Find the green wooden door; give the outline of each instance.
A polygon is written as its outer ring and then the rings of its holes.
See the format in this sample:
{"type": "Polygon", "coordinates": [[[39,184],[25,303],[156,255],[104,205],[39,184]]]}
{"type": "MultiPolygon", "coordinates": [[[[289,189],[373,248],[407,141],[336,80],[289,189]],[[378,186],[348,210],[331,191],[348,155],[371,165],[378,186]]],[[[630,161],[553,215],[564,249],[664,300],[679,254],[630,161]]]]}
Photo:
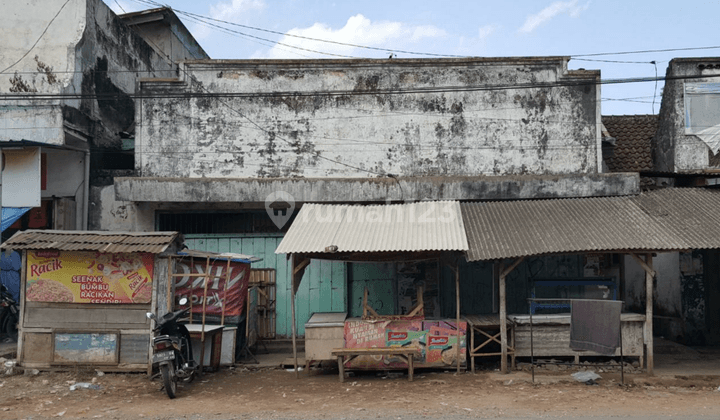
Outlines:
{"type": "Polygon", "coordinates": [[[363,313],[362,303],[365,288],[368,288],[368,302],[369,306],[376,310],[379,315],[393,315],[397,313],[395,303],[397,294],[395,290],[396,284],[396,265],[393,263],[349,263],[350,303],[349,302],[350,310],[349,316],[354,317],[361,317],[363,313]]]}
{"type": "MultiPolygon", "coordinates": [[[[263,260],[252,264],[252,268],[276,268],[277,291],[276,317],[276,335],[290,337],[292,324],[290,277],[290,264],[285,254],[275,254],[275,250],[282,239],[282,234],[187,234],[184,240],[189,249],[213,252],[231,252],[252,255],[263,260]]],[[[318,260],[313,260],[306,269],[296,297],[296,314],[298,334],[304,336],[304,325],[314,312],[347,312],[346,263],[318,260]]]]}

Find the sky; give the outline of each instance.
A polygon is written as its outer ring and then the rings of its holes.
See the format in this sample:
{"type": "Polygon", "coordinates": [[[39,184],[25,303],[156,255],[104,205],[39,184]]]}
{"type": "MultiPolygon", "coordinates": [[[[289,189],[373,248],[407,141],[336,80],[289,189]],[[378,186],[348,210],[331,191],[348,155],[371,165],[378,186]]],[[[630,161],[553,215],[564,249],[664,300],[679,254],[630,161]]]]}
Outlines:
{"type": "MultiPolygon", "coordinates": [[[[397,58],[427,58],[443,56],[502,57],[533,56],[570,56],[569,69],[600,70],[603,81],[647,77],[664,76],[670,59],[681,57],[704,57],[720,55],[720,38],[716,29],[720,8],[720,1],[619,0],[519,1],[450,0],[440,1],[370,0],[354,1],[288,0],[103,0],[118,14],[156,7],[160,4],[173,8],[211,58],[216,59],[387,58],[393,53],[397,58]],[[351,44],[355,46],[324,42],[320,40],[351,44]]],[[[601,90],[603,115],[657,114],[660,106],[663,82],[603,83],[601,90]]]]}

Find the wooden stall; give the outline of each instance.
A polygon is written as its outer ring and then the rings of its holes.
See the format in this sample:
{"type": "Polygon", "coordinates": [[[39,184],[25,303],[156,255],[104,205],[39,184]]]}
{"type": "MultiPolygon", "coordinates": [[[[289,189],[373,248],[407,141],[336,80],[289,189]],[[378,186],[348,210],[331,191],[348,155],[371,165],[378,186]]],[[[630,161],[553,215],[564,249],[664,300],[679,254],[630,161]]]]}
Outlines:
{"type": "MultiPolygon", "coordinates": [[[[570,340],[570,314],[554,314],[532,315],[534,357],[553,357],[574,356],[577,364],[581,356],[598,356],[599,354],[588,351],[578,352],[571,349],[568,344],[570,340]]],[[[642,365],[644,359],[644,339],[643,330],[645,323],[645,315],[632,313],[621,313],[622,345],[624,356],[638,357],[642,365]]],[[[530,326],[530,315],[510,315],[509,318],[514,325],[515,346],[514,348],[515,356],[526,357],[531,357],[530,326]]],[[[619,347],[615,355],[620,356],[619,347]]]]}
{"type": "Polygon", "coordinates": [[[167,310],[166,285],[168,277],[168,253],[174,252],[178,245],[178,232],[111,232],[31,230],[17,233],[0,248],[22,251],[22,269],[18,350],[18,361],[21,366],[35,368],[47,368],[61,366],[84,366],[113,371],[146,371],[150,363],[150,322],[145,315],[147,311],[162,314],[167,310]]]}

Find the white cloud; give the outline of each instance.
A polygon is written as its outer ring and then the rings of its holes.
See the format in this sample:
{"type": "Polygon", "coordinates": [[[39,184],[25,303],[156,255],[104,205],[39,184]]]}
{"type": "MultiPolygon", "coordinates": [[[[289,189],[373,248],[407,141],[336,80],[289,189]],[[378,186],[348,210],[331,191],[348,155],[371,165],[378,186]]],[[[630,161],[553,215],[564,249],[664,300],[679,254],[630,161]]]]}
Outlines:
{"type": "MultiPolygon", "coordinates": [[[[231,0],[229,1],[221,1],[210,6],[209,16],[214,19],[235,23],[239,23],[247,20],[249,12],[258,11],[262,10],[265,6],[264,0],[231,0]]],[[[196,39],[202,39],[208,37],[212,32],[211,28],[202,24],[195,24],[191,32],[196,39]]],[[[209,22],[212,24],[219,24],[216,22],[209,22]]]]}
{"type": "Polygon", "coordinates": [[[339,29],[334,29],[322,23],[317,23],[307,28],[296,28],[289,31],[279,41],[282,45],[276,45],[266,52],[257,52],[253,58],[264,58],[279,59],[304,57],[313,58],[332,58],[333,54],[339,56],[364,57],[385,57],[391,50],[414,49],[424,51],[420,43],[429,40],[442,38],[446,36],[446,31],[432,25],[414,26],[400,22],[386,21],[373,22],[360,13],[349,18],[345,25],[339,29]],[[341,43],[368,46],[387,49],[388,53],[349,46],[323,42],[314,39],[329,40],[341,43]],[[313,39],[304,39],[288,35],[300,36],[313,39]]]}
{"type": "Polygon", "coordinates": [[[587,3],[581,6],[578,5],[578,0],[572,0],[566,2],[558,1],[553,3],[538,13],[527,17],[525,22],[519,30],[522,33],[530,33],[535,29],[558,15],[565,13],[574,18],[576,18],[584,11],[588,9],[590,2],[587,3]]]}
{"type": "Polygon", "coordinates": [[[492,25],[487,25],[479,28],[478,32],[479,38],[481,41],[486,39],[487,38],[497,30],[499,29],[499,26],[495,24],[490,24],[492,25]]]}

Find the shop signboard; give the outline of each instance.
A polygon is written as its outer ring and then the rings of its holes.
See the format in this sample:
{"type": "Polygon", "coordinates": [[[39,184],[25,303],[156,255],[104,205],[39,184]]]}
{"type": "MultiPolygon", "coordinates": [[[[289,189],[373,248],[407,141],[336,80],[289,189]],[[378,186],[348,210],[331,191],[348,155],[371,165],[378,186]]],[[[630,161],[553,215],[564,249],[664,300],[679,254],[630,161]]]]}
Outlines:
{"type": "Polygon", "coordinates": [[[119,304],[150,303],[152,295],[152,285],[154,257],[151,253],[113,253],[62,251],[27,251],[27,282],[25,292],[27,301],[42,302],[119,304]]]}
{"type": "MultiPolygon", "coordinates": [[[[457,348],[459,340],[460,349],[461,365],[465,365],[467,322],[461,322],[458,330],[456,321],[446,320],[379,320],[365,321],[358,319],[350,319],[345,322],[344,336],[346,348],[398,347],[417,348],[420,354],[414,360],[415,367],[445,367],[454,366],[457,360],[457,348]]],[[[397,356],[378,356],[361,356],[354,358],[345,365],[349,368],[368,369],[407,368],[407,363],[404,358],[397,356]]]]}
{"type": "MultiPolygon", "coordinates": [[[[227,260],[211,260],[209,281],[207,289],[207,298],[205,304],[205,315],[221,317],[223,310],[223,302],[225,306],[225,317],[239,317],[244,314],[245,303],[248,289],[250,270],[250,264],[236,261],[231,261],[229,265],[229,273],[227,277],[228,264],[227,260]],[[226,287],[226,277],[229,279],[226,287]]],[[[175,298],[188,297],[192,298],[193,314],[203,314],[203,298],[205,294],[204,281],[208,278],[197,275],[206,273],[208,263],[203,259],[196,259],[193,265],[186,259],[176,263],[175,273],[187,275],[175,277],[175,298]]]]}

